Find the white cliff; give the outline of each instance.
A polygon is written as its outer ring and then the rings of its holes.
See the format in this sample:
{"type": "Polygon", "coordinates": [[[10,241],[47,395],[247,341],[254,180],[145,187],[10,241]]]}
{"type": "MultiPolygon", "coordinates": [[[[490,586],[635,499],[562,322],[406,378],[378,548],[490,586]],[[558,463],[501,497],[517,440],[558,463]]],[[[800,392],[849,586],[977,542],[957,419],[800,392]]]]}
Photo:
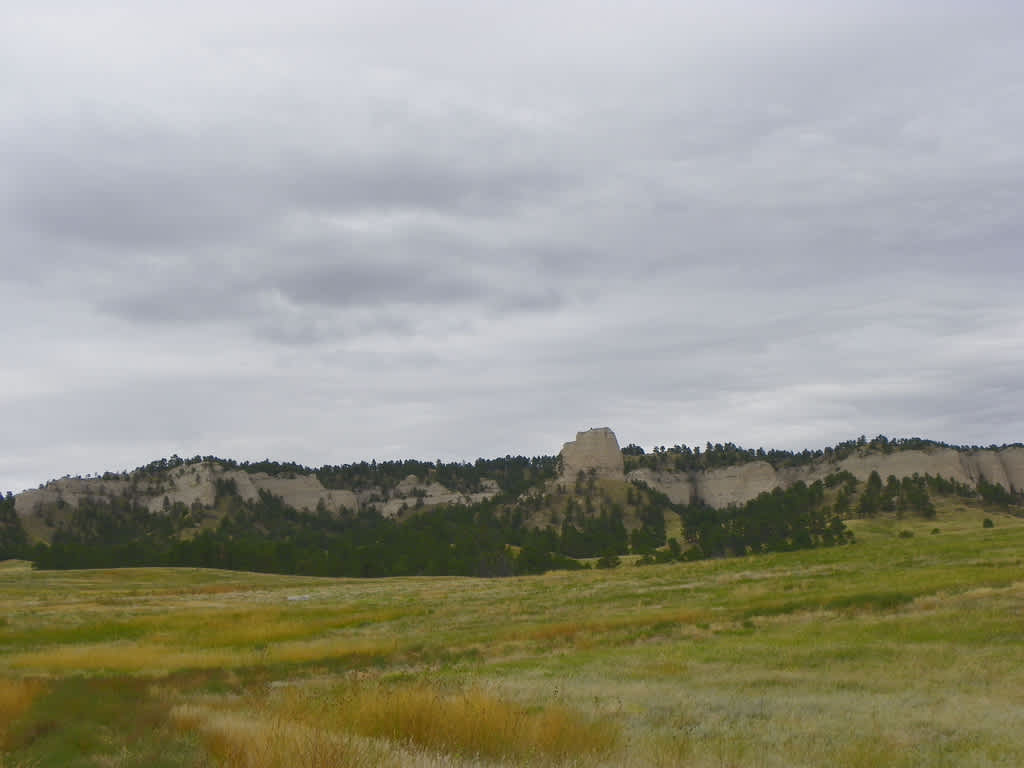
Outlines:
{"type": "Polygon", "coordinates": [[[624,460],[614,432],[606,426],[577,433],[576,440],[565,443],[561,451],[562,467],[562,477],[567,480],[574,480],[580,471],[587,473],[593,470],[597,476],[624,479],[624,460]]]}

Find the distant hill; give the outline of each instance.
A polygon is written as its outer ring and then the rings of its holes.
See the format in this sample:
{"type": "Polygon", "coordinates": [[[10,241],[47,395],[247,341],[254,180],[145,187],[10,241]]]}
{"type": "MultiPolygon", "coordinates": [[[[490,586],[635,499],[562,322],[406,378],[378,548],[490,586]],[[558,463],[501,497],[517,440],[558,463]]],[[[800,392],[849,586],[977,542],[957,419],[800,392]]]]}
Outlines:
{"type": "Polygon", "coordinates": [[[631,445],[624,449],[627,478],[645,482],[662,491],[677,503],[701,502],[716,508],[743,503],[777,487],[788,487],[800,481],[810,484],[838,472],[848,472],[862,482],[874,471],[884,479],[893,476],[899,479],[913,475],[939,477],[976,488],[985,483],[1001,486],[1008,492],[1024,491],[1024,445],[1017,444],[984,448],[956,446],[920,439],[891,440],[881,436],[869,441],[864,437],[821,450],[797,452],[750,450],[730,444],[707,445],[705,449],[676,446],[647,453],[631,445]]]}
{"type": "Polygon", "coordinates": [[[961,447],[924,440],[855,439],[824,450],[793,452],[743,449],[730,443],[695,448],[679,445],[647,451],[633,444],[621,449],[613,432],[606,427],[580,432],[555,456],[479,459],[474,462],[375,461],[315,468],[280,462],[241,463],[213,456],[161,459],[127,472],[59,479],[0,501],[0,557],[29,556],[38,567],[106,567],[118,565],[201,565],[252,570],[357,576],[447,573],[498,575],[580,566],[587,557],[612,565],[620,555],[637,554],[648,560],[736,555],[766,550],[840,544],[850,540],[842,520],[879,514],[935,515],[937,499],[952,497],[1018,511],[1024,482],[1024,446],[961,447]]]}

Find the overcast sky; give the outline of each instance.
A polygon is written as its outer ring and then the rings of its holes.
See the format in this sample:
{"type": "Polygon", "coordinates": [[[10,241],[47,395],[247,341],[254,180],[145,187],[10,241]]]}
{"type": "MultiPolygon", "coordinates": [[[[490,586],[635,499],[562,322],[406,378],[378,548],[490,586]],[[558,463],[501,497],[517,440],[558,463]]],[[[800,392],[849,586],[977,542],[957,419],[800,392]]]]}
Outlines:
{"type": "Polygon", "coordinates": [[[0,489],[20,490],[61,475],[126,469],[175,452],[320,464],[394,458],[450,459],[556,453],[579,429],[608,425],[624,444],[734,442],[748,447],[817,448],[866,433],[986,444],[1024,441],[1024,5],[1016,1],[797,2],[331,1],[107,2],[0,0],[0,489]]]}

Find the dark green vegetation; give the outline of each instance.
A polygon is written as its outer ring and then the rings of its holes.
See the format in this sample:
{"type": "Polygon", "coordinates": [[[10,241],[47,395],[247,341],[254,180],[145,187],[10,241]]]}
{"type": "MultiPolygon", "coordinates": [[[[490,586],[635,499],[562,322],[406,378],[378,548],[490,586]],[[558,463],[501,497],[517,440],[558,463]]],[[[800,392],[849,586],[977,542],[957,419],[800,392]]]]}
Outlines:
{"type": "Polygon", "coordinates": [[[160,514],[120,497],[83,500],[57,529],[49,545],[40,542],[28,548],[15,517],[9,538],[22,542],[11,549],[11,556],[27,555],[37,568],[52,569],[140,566],[192,566],[275,573],[364,577],[421,575],[503,576],[584,567],[578,559],[600,557],[600,567],[615,567],[619,555],[638,554],[661,561],[776,551],[842,543],[849,539],[843,522],[825,502],[823,483],[803,484],[762,496],[741,507],[727,510],[673,504],[666,496],[642,485],[628,488],[626,495],[637,524],[630,532],[624,521],[625,508],[584,489],[581,496],[569,495],[559,525],[529,526],[530,500],[521,502],[507,494],[474,505],[445,505],[425,509],[403,520],[385,518],[373,510],[337,515],[296,510],[264,490],[256,500],[242,500],[230,481],[219,483],[214,510],[189,509],[179,503],[160,514]],[[678,540],[666,537],[666,516],[680,520],[686,541],[694,545],[684,553],[678,540]],[[196,517],[209,514],[220,522],[191,536],[196,517]]]}
{"type": "Polygon", "coordinates": [[[13,495],[9,492],[4,496],[0,496],[0,561],[26,556],[28,549],[28,540],[15,509],[15,503],[13,495]]]}

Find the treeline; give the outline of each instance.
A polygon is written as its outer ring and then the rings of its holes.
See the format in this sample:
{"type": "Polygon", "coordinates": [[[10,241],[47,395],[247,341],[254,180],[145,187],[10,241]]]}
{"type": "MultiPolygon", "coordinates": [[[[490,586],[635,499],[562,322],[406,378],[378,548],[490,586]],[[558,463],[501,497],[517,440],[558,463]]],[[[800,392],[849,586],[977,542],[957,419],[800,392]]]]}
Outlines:
{"type": "Polygon", "coordinates": [[[331,466],[327,464],[314,472],[325,488],[361,490],[375,487],[388,491],[411,474],[422,482],[437,482],[457,492],[469,493],[481,490],[484,479],[494,481],[503,493],[516,496],[531,487],[554,477],[558,467],[558,458],[550,456],[529,457],[521,456],[507,456],[502,458],[490,459],[479,458],[474,462],[428,462],[413,460],[379,462],[375,461],[331,466]]]}
{"type": "MultiPolygon", "coordinates": [[[[172,514],[155,514],[138,504],[122,508],[105,500],[88,503],[55,531],[50,545],[36,544],[29,553],[36,567],[47,569],[92,568],[132,566],[188,566],[275,573],[358,577],[416,575],[505,576],[523,571],[507,543],[519,535],[514,525],[486,505],[437,507],[398,523],[373,512],[336,516],[295,510],[273,495],[263,491],[258,499],[247,503],[235,495],[217,498],[218,511],[224,515],[216,525],[194,533],[197,511],[172,508],[172,514]]],[[[551,567],[567,566],[552,562],[551,567]]]]}
{"type": "MultiPolygon", "coordinates": [[[[558,468],[558,456],[508,456],[492,459],[479,458],[474,462],[431,462],[412,459],[402,460],[361,462],[312,468],[293,462],[280,462],[267,459],[255,462],[239,461],[213,456],[197,456],[187,459],[174,455],[139,467],[131,474],[146,477],[159,476],[178,467],[210,462],[224,468],[288,478],[315,475],[326,489],[359,490],[377,488],[386,493],[411,474],[422,482],[437,482],[454,491],[468,493],[480,491],[484,480],[494,481],[502,492],[517,495],[532,486],[554,477],[558,468]]],[[[132,475],[105,473],[103,479],[129,479],[132,475]]]]}
{"type": "Polygon", "coordinates": [[[826,501],[825,484],[820,480],[811,485],[799,482],[787,489],[775,488],[740,506],[722,510],[699,504],[685,506],[680,509],[685,540],[694,546],[683,556],[688,559],[741,555],[843,544],[854,539],[842,519],[826,501]]]}
{"type": "MultiPolygon", "coordinates": [[[[1001,483],[992,483],[982,476],[974,486],[952,479],[936,476],[915,474],[901,479],[891,475],[883,482],[878,472],[873,470],[866,482],[854,511],[858,517],[870,517],[882,512],[908,513],[921,515],[932,519],[937,513],[930,495],[955,496],[966,499],[980,499],[984,504],[1005,509],[1021,502],[1021,497],[1008,490],[1001,483]]],[[[847,512],[848,508],[837,508],[837,512],[847,512]]]]}
{"type": "Polygon", "coordinates": [[[0,494],[0,561],[7,559],[22,558],[28,554],[28,543],[27,536],[15,509],[15,500],[12,492],[7,492],[6,495],[0,494]]]}
{"type": "Polygon", "coordinates": [[[621,515],[603,515],[564,524],[561,529],[527,529],[521,513],[498,499],[473,505],[440,506],[418,513],[401,522],[384,517],[372,510],[338,515],[296,510],[265,490],[251,502],[238,497],[231,480],[217,485],[218,495],[214,511],[174,503],[158,514],[125,498],[83,500],[67,521],[59,522],[49,545],[40,542],[27,552],[36,567],[46,569],[98,568],[138,566],[185,566],[310,575],[364,577],[430,575],[500,576],[585,567],[576,559],[629,552],[629,538],[621,515]],[[206,527],[217,514],[221,516],[215,526],[206,527]]]}
{"type": "Polygon", "coordinates": [[[880,452],[886,454],[898,451],[946,448],[960,451],[999,450],[1011,447],[1022,447],[1020,443],[986,446],[961,446],[916,437],[890,439],[882,434],[870,439],[863,435],[855,439],[844,441],[823,449],[796,451],[763,448],[749,449],[730,443],[707,443],[703,449],[680,444],[671,447],[657,446],[649,453],[636,444],[627,445],[623,450],[627,471],[638,468],[647,468],[659,470],[670,469],[677,471],[697,471],[738,465],[763,460],[777,469],[803,466],[823,460],[840,461],[853,455],[859,450],[880,452]]]}

